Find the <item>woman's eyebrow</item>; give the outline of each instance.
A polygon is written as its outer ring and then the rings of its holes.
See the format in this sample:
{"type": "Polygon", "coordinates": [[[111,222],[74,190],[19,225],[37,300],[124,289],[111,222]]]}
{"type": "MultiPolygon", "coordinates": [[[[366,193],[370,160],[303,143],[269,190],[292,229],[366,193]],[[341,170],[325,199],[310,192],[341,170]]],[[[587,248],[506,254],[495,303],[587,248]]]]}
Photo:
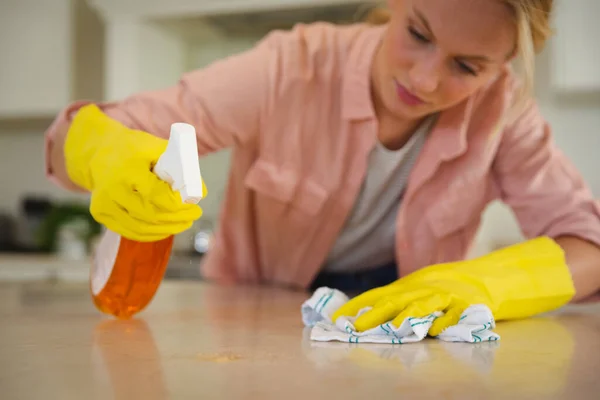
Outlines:
{"type": "Polygon", "coordinates": [[[423,15],[421,12],[414,8],[413,7],[413,11],[415,14],[421,21],[427,30],[433,35],[432,31],[427,20],[423,15]]]}

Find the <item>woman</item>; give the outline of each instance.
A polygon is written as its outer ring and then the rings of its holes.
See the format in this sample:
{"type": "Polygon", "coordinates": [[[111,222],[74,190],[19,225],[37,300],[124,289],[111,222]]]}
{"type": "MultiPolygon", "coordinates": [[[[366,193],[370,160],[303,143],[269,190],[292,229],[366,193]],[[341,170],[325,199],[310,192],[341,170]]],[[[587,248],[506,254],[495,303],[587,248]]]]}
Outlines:
{"type": "MultiPolygon", "coordinates": [[[[507,255],[554,253],[550,267],[547,259],[527,259],[536,271],[506,270],[504,281],[491,280],[503,288],[524,274],[530,278],[517,289],[531,293],[531,302],[549,294],[536,294],[539,288],[556,292],[558,300],[529,311],[529,315],[588,297],[600,289],[600,210],[579,174],[552,142],[550,130],[530,97],[534,56],[549,35],[550,0],[388,0],[389,21],[381,25],[358,24],[343,27],[326,24],[298,25],[289,32],[272,32],[253,49],[184,75],[178,85],[162,90],[137,94],[119,102],[91,105],[80,101],[64,109],[48,132],[49,176],[67,188],[92,191],[92,215],[113,230],[141,240],[151,240],[186,230],[201,213],[197,208],[178,204],[177,198],[148,171],[162,151],[171,122],[184,121],[197,127],[200,155],[230,147],[233,151],[231,170],[215,245],[203,263],[203,276],[222,282],[256,282],[306,288],[326,285],[357,293],[390,283],[415,271],[464,259],[475,235],[484,207],[496,198],[511,206],[527,238],[551,237],[551,243],[534,240],[507,255]],[[516,74],[509,65],[516,56],[524,62],[524,75],[516,74]],[[547,277],[555,277],[562,283],[553,288],[547,277]]],[[[447,273],[445,292],[456,293],[456,286],[485,288],[490,279],[481,268],[458,262],[469,271],[447,273]],[[470,275],[468,284],[451,277],[470,275]],[[470,276],[473,269],[484,276],[470,276]]],[[[377,289],[360,298],[360,305],[373,304],[381,298],[377,289]]]]}

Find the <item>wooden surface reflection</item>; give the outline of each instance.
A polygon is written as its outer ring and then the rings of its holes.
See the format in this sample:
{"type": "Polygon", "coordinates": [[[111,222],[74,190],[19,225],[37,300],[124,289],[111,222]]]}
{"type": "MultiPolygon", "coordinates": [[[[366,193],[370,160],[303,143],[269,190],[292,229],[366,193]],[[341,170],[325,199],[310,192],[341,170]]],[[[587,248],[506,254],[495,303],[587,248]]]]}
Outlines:
{"type": "Polygon", "coordinates": [[[426,398],[597,399],[600,388],[597,372],[600,368],[600,305],[571,307],[541,318],[499,324],[497,331],[502,337],[500,342],[475,344],[447,343],[432,339],[413,344],[395,345],[328,343],[311,342],[300,318],[300,306],[307,294],[272,289],[221,287],[189,282],[165,282],[151,306],[135,320],[117,321],[98,313],[91,303],[87,286],[60,284],[0,284],[0,386],[3,399],[137,399],[152,400],[192,398],[225,399],[315,399],[426,398]]]}

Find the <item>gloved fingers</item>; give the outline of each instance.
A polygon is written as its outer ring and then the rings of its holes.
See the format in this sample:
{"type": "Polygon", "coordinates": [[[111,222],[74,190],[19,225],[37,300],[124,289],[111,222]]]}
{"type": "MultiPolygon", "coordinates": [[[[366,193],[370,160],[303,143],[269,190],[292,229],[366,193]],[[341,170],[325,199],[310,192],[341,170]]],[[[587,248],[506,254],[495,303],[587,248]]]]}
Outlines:
{"type": "Polygon", "coordinates": [[[157,224],[176,225],[190,225],[195,221],[201,218],[203,211],[201,207],[195,204],[189,204],[184,208],[175,212],[158,212],[155,214],[153,222],[157,224]]]}
{"type": "MultiPolygon", "coordinates": [[[[159,178],[152,170],[157,161],[150,158],[144,161],[150,162],[149,168],[141,173],[131,175],[136,178],[128,183],[133,186],[137,186],[137,188],[143,196],[150,199],[154,199],[161,195],[154,204],[158,207],[168,211],[172,211],[177,209],[184,204],[179,193],[171,188],[170,184],[159,178]]],[[[202,197],[204,198],[209,194],[204,180],[201,178],[202,188],[202,197]]],[[[160,139],[159,147],[162,147],[164,139],[160,139]]]]}
{"type": "Polygon", "coordinates": [[[379,300],[392,293],[389,286],[389,285],[369,290],[351,299],[336,310],[332,317],[332,321],[335,322],[341,316],[354,317],[362,309],[366,307],[371,307],[376,304],[379,300]]]}
{"type": "Polygon", "coordinates": [[[142,233],[138,230],[131,230],[128,225],[124,225],[115,219],[108,217],[103,219],[102,224],[108,229],[126,238],[140,242],[152,242],[159,241],[168,237],[169,235],[165,233],[161,234],[152,234],[142,233]]]}
{"type": "Polygon", "coordinates": [[[428,333],[431,336],[438,336],[442,331],[451,326],[456,325],[459,321],[461,315],[465,309],[466,306],[454,305],[447,310],[444,315],[436,319],[433,323],[428,333]]]}
{"type": "Polygon", "coordinates": [[[100,215],[98,218],[104,226],[116,233],[135,241],[146,242],[157,241],[182,232],[188,229],[192,226],[193,223],[164,226],[160,226],[160,229],[151,229],[157,227],[147,224],[131,223],[127,221],[124,224],[123,220],[127,217],[115,217],[113,213],[110,215],[100,215]]]}
{"type": "Polygon", "coordinates": [[[198,210],[201,207],[197,204],[192,204],[184,203],[179,193],[177,192],[162,192],[162,191],[148,199],[154,209],[159,213],[168,215],[170,214],[174,216],[173,218],[186,220],[191,218],[192,219],[199,219],[198,210]]]}
{"type": "Polygon", "coordinates": [[[148,185],[142,184],[132,184],[127,183],[113,187],[109,190],[97,189],[98,199],[99,202],[101,198],[105,201],[112,201],[125,211],[132,217],[138,220],[150,223],[163,224],[175,223],[176,224],[193,222],[201,217],[202,211],[200,207],[196,204],[184,204],[179,197],[179,203],[177,207],[172,206],[170,210],[163,207],[157,206],[157,198],[159,203],[162,201],[173,205],[176,203],[171,199],[161,200],[161,198],[179,196],[179,194],[173,191],[166,185],[163,191],[158,191],[151,193],[148,189],[148,185]]]}
{"type": "MultiPolygon", "coordinates": [[[[191,210],[194,210],[198,207],[197,204],[191,204],[185,203],[181,196],[181,194],[177,191],[172,190],[169,184],[163,181],[159,180],[154,182],[153,190],[148,197],[149,200],[157,210],[168,213],[174,213],[187,212],[191,210]]],[[[207,192],[203,182],[202,187],[203,192],[202,196],[205,197],[207,192]]]]}
{"type": "Polygon", "coordinates": [[[379,325],[387,322],[393,319],[399,314],[408,306],[414,302],[418,302],[420,299],[430,295],[432,293],[428,290],[417,290],[399,294],[386,296],[375,304],[373,308],[363,314],[354,321],[354,326],[358,332],[362,332],[374,328],[379,325]]]}
{"type": "Polygon", "coordinates": [[[155,191],[156,181],[157,177],[149,171],[141,173],[137,171],[132,173],[127,177],[115,177],[103,187],[95,190],[98,200],[112,201],[131,215],[136,218],[144,220],[154,220],[154,215],[157,211],[150,200],[155,191]]]}
{"type": "Polygon", "coordinates": [[[191,204],[185,204],[179,192],[173,190],[168,183],[163,181],[156,177],[153,183],[152,190],[147,198],[149,202],[151,202],[156,209],[165,212],[177,212],[183,209],[190,208],[191,204]]]}
{"type": "Polygon", "coordinates": [[[131,174],[131,177],[122,180],[123,185],[126,193],[134,193],[141,203],[148,207],[152,207],[160,211],[171,212],[176,212],[183,208],[190,206],[184,203],[179,193],[171,189],[170,184],[162,180],[155,174],[148,170],[140,173],[131,174]]]}
{"type": "Polygon", "coordinates": [[[399,313],[397,315],[392,322],[394,326],[399,327],[405,319],[410,317],[419,318],[425,317],[437,311],[444,311],[451,304],[451,296],[445,293],[436,293],[431,295],[420,298],[412,302],[399,313]]]}
{"type": "Polygon", "coordinates": [[[131,229],[131,224],[123,223],[123,219],[128,217],[119,216],[115,216],[114,213],[104,213],[102,210],[97,212],[92,212],[93,217],[101,224],[105,226],[108,229],[120,235],[136,241],[144,242],[148,242],[161,240],[169,236],[167,233],[157,234],[150,234],[144,231],[140,225],[136,225],[136,229],[131,229]]]}
{"type": "Polygon", "coordinates": [[[182,232],[189,228],[193,224],[193,220],[172,222],[157,222],[138,219],[121,206],[111,200],[93,193],[91,201],[90,211],[95,220],[109,229],[130,239],[141,241],[150,241],[159,240],[171,235],[182,232]]]}
{"type": "Polygon", "coordinates": [[[176,223],[183,222],[196,221],[202,216],[203,212],[201,208],[198,204],[191,204],[183,203],[179,193],[170,191],[171,193],[162,192],[154,196],[150,199],[151,207],[155,212],[155,221],[162,223],[168,223],[172,222],[176,223]],[[175,196],[177,200],[174,199],[175,196]]]}

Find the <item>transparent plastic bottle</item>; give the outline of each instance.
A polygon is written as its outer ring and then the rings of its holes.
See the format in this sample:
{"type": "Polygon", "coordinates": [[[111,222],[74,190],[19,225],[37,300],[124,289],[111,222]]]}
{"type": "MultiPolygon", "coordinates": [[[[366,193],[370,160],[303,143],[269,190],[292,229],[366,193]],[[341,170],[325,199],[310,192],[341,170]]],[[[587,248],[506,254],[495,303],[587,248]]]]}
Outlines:
{"type": "MultiPolygon", "coordinates": [[[[96,249],[90,275],[90,289],[94,303],[99,310],[121,319],[129,318],[142,310],[150,303],[161,283],[168,264],[174,240],[174,235],[155,242],[140,242],[129,239],[107,229],[104,233],[96,249]]],[[[202,199],[202,183],[198,157],[195,129],[190,124],[176,123],[171,126],[170,138],[166,151],[159,159],[153,171],[160,178],[169,183],[174,190],[179,192],[183,202],[194,204],[202,199]]]]}

